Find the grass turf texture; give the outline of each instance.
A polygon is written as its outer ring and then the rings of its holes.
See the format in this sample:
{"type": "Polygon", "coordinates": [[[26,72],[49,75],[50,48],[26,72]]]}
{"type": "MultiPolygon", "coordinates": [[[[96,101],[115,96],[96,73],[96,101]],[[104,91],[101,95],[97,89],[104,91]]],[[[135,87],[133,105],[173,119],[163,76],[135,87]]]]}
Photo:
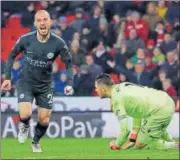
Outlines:
{"type": "Polygon", "coordinates": [[[41,142],[43,150],[43,153],[32,153],[31,146],[31,141],[29,138],[25,144],[19,144],[17,140],[18,139],[9,138],[5,138],[7,139],[2,139],[1,143],[2,149],[1,148],[2,153],[1,158],[4,159],[179,159],[179,151],[178,149],[174,150],[163,151],[153,150],[137,150],[133,149],[129,150],[120,150],[116,151],[112,150],[109,149],[108,146],[110,139],[94,138],[96,139],[73,139],[69,138],[63,139],[50,139],[44,138],[41,142]]]}

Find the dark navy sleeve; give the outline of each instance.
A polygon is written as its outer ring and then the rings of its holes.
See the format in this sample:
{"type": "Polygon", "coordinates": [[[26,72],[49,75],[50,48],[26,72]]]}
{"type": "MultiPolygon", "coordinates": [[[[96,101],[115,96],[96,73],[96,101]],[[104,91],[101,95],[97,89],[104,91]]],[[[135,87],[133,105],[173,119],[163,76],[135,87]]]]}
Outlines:
{"type": "Polygon", "coordinates": [[[17,41],[13,48],[12,49],[8,57],[7,63],[5,71],[5,76],[7,80],[10,80],[11,78],[11,71],[14,61],[14,60],[18,54],[19,54],[23,51],[24,47],[23,43],[24,45],[24,43],[21,37],[17,40],[17,41]]]}
{"type": "Polygon", "coordinates": [[[69,50],[69,49],[65,43],[66,42],[63,42],[63,46],[60,50],[60,53],[61,59],[64,63],[66,67],[67,71],[68,79],[68,83],[69,85],[73,85],[73,67],[72,60],[72,56],[69,50]]]}

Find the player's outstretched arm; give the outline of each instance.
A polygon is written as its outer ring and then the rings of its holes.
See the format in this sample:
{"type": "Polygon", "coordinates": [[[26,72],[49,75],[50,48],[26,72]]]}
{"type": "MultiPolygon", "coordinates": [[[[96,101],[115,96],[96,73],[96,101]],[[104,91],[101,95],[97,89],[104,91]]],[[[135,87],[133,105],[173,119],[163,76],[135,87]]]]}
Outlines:
{"type": "Polygon", "coordinates": [[[5,70],[5,76],[6,80],[10,80],[11,78],[11,71],[14,61],[14,60],[18,54],[23,51],[23,42],[22,38],[19,38],[16,43],[12,49],[12,50],[9,55],[8,57],[7,64],[5,70]]]}
{"type": "Polygon", "coordinates": [[[121,104],[123,103],[119,101],[112,104],[116,107],[112,107],[117,109],[114,111],[119,121],[120,128],[118,137],[117,138],[117,139],[111,142],[110,143],[110,148],[114,150],[120,149],[121,147],[125,142],[126,141],[127,141],[129,133],[130,133],[130,126],[129,124],[127,115],[123,104],[121,104]]]}

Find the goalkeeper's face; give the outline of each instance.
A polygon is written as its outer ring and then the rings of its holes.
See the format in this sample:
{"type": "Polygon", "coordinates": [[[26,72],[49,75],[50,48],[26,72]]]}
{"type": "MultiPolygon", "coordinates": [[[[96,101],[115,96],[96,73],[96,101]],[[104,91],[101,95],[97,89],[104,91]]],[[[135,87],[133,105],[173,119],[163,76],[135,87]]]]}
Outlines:
{"type": "Polygon", "coordinates": [[[34,23],[36,27],[38,32],[41,36],[45,36],[49,34],[52,22],[51,21],[49,13],[45,11],[40,11],[36,13],[35,17],[35,21],[34,23]]]}
{"type": "Polygon", "coordinates": [[[96,81],[95,84],[96,91],[99,97],[103,98],[107,98],[108,96],[107,95],[107,91],[106,87],[103,86],[105,85],[98,84],[96,81]]]}

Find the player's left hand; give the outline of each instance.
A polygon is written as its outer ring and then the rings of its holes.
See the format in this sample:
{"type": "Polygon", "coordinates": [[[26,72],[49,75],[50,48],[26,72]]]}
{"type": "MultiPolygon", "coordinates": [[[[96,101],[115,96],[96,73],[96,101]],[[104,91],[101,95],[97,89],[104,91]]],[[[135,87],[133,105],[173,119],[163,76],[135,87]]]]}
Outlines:
{"type": "Polygon", "coordinates": [[[110,149],[113,150],[120,150],[120,145],[118,144],[117,143],[115,140],[112,140],[109,144],[110,149]]]}
{"type": "Polygon", "coordinates": [[[73,87],[69,85],[67,85],[66,87],[65,85],[64,91],[65,95],[73,95],[74,91],[73,87]]]}

